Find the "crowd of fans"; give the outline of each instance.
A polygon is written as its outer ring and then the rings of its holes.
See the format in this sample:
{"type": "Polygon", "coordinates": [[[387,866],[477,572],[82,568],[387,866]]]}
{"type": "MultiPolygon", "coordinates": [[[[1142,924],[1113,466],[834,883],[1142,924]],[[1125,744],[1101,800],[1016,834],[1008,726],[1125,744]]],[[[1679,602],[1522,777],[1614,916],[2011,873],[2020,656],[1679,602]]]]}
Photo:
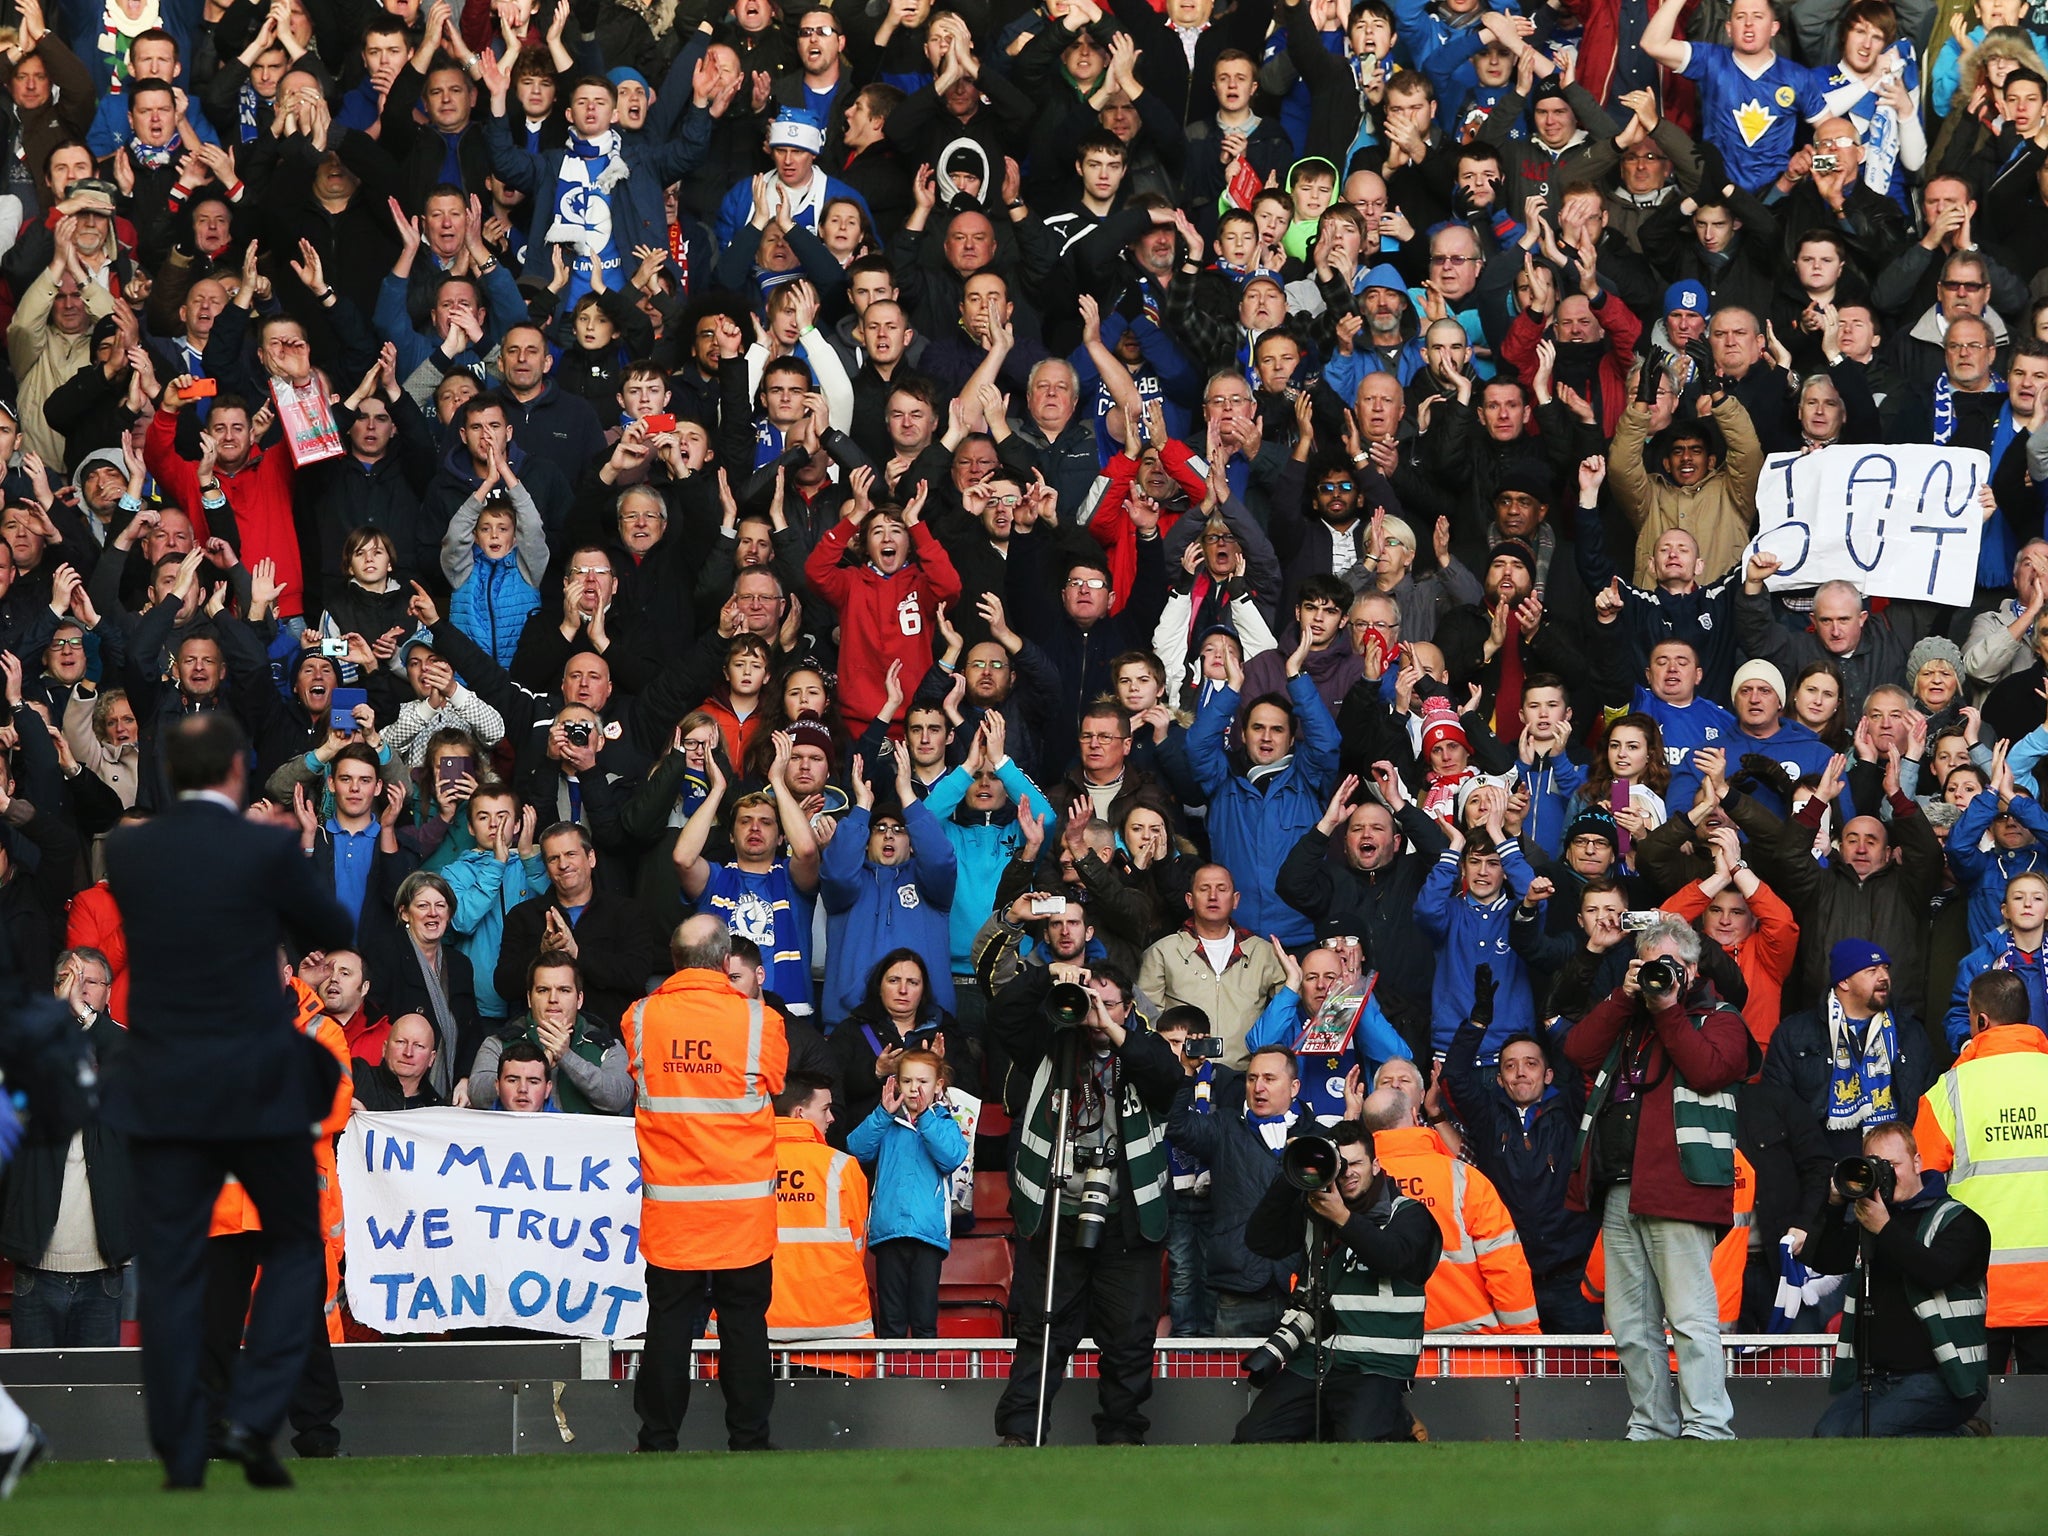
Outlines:
{"type": "MultiPolygon", "coordinates": [[[[1444,1225],[1431,1330],[1598,1332],[1597,1216],[1572,1189],[1592,1068],[1571,1031],[1620,986],[1648,908],[1697,931],[1701,995],[1739,1012],[1750,1042],[1736,1142],[1746,1173],[1720,1301],[1723,1324],[1761,1329],[1837,1158],[1879,1125],[1909,1125],[1972,1034],[1971,979],[2010,970],[2045,1027],[2048,609],[2048,12],[2019,1],[1657,4],[1215,0],[875,0],[809,9],[762,0],[384,0],[9,0],[0,259],[11,381],[0,410],[1,923],[24,971],[54,976],[103,1053],[119,1050],[125,959],[100,844],[168,799],[156,738],[180,715],[232,710],[254,743],[256,777],[358,924],[354,948],[293,957],[345,1041],[359,1107],[632,1113],[621,1017],[668,968],[668,934],[692,911],[726,923],[733,983],[789,1021],[787,1099],[868,1167],[886,1332],[932,1333],[948,1213],[920,1203],[970,1149],[935,1105],[949,1087],[1023,1116],[1047,986],[1084,978],[1175,1046],[1167,1261],[1174,1334],[1263,1335],[1280,1319],[1292,1271],[1245,1241],[1297,1120],[1364,1120],[1381,1166],[1444,1225]],[[1768,586],[1778,558],[1749,551],[1764,455],[1884,441],[1982,449],[1992,457],[1976,600],[1969,609],[1768,586]]],[[[129,1245],[119,1145],[94,1131],[15,1165],[0,1240],[15,1265],[14,1342],[110,1342],[129,1245]]],[[[2048,1365],[2040,1265],[2002,1296],[1993,1264],[1994,1364],[2048,1365]]]]}

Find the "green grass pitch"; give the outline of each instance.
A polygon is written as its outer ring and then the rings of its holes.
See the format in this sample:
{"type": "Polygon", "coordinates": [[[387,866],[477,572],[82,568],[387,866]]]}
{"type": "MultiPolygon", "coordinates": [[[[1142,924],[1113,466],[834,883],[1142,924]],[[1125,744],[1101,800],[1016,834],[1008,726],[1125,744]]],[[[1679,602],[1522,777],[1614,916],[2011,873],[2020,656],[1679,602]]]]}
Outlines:
{"type": "Polygon", "coordinates": [[[1454,1444],[1415,1446],[825,1452],[744,1457],[712,1455],[346,1460],[293,1465],[301,1480],[295,1493],[256,1493],[233,1466],[216,1465],[204,1494],[162,1494],[154,1466],[67,1464],[38,1469],[0,1510],[5,1536],[136,1536],[159,1531],[306,1536],[480,1536],[730,1532],[918,1536],[925,1532],[1158,1533],[1162,1536],[1308,1536],[1312,1533],[1417,1532],[1438,1536],[1606,1536],[1731,1536],[1752,1531],[1807,1536],[2041,1532],[2048,1503],[2048,1442],[2009,1440],[1857,1444],[1771,1441],[1643,1446],[1586,1443],[1454,1444]]]}

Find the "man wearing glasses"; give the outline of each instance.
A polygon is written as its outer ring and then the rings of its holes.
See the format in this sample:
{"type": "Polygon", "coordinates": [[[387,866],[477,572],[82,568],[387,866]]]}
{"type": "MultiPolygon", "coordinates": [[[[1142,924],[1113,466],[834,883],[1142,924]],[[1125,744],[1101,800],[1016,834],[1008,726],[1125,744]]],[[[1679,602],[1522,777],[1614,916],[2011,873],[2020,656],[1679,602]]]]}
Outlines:
{"type": "Polygon", "coordinates": [[[1136,574],[1132,591],[1120,610],[1113,612],[1117,597],[1106,566],[1100,559],[1075,557],[1069,563],[1060,588],[1061,611],[1047,629],[1046,650],[1059,679],[1052,729],[1044,743],[1044,762],[1052,764],[1072,763],[1078,743],[1077,725],[1083,707],[1114,689],[1114,660],[1128,650],[1148,650],[1167,595],[1165,545],[1155,528],[1138,534],[1136,574]]]}
{"type": "Polygon", "coordinates": [[[1293,606],[1305,582],[1317,574],[1355,580],[1370,573],[1360,569],[1367,551],[1366,528],[1371,512],[1379,508],[1396,513],[1401,505],[1381,474],[1370,464],[1350,466],[1335,461],[1313,479],[1307,506],[1275,506],[1268,531],[1282,566],[1281,607],[1293,606]]]}
{"type": "MultiPolygon", "coordinates": [[[[1942,263],[1935,288],[1933,305],[1919,316],[1898,346],[1898,362],[1911,394],[1929,395],[1937,378],[1949,365],[1946,336],[1959,320],[1981,320],[1991,331],[1994,344],[2006,338],[2006,324],[2000,312],[1990,304],[1994,286],[1987,258],[1975,250],[1955,252],[1942,263]],[[1929,337],[1941,337],[1939,344],[1929,337]]],[[[1995,356],[1987,358],[1987,363],[1996,363],[1995,356]]]]}
{"type": "Polygon", "coordinates": [[[1776,205],[1782,216],[1781,237],[1787,261],[1794,260],[1803,234],[1823,228],[1841,236],[1866,282],[1874,279],[1913,241],[1906,214],[1894,199],[1869,187],[1861,178],[1865,149],[1854,124],[1846,117],[1827,117],[1815,127],[1813,170],[1776,205]]]}
{"type": "Polygon", "coordinates": [[[1476,233],[1464,224],[1447,224],[1431,235],[1426,288],[1410,291],[1418,312],[1426,311],[1425,294],[1431,289],[1441,296],[1452,317],[1463,327],[1472,350],[1471,368],[1480,379],[1491,379],[1495,371],[1481,319],[1475,292],[1486,264],[1476,233]]]}
{"type": "MultiPolygon", "coordinates": [[[[1978,206],[1974,184],[1960,176],[1944,175],[1928,180],[1922,192],[1923,237],[1902,249],[1874,282],[1870,296],[1877,312],[1889,316],[1923,315],[1934,304],[1947,316],[1962,312],[1967,296],[1969,313],[1982,313],[1987,306],[2001,315],[2019,316],[2029,303],[2025,281],[1988,254],[1979,243],[1978,206]],[[1947,262],[1958,256],[1970,256],[1980,264],[1987,289],[1942,289],[1947,262]]],[[[1965,273],[1963,281],[1976,281],[1965,273]]]]}
{"type": "Polygon", "coordinates": [[[826,126],[826,154],[831,156],[844,132],[843,107],[852,93],[852,79],[841,66],[847,38],[831,11],[823,9],[804,10],[797,23],[795,53],[800,72],[780,74],[774,86],[774,97],[780,106],[808,112],[826,126]]]}
{"type": "MultiPolygon", "coordinates": [[[[1891,428],[1900,440],[1991,451],[2002,414],[2008,411],[2008,398],[1994,369],[2000,345],[1988,318],[1966,313],[1949,321],[1941,350],[1942,368],[1940,379],[1932,386],[1911,387],[1900,395],[1891,428]]],[[[2048,356],[2048,347],[2030,337],[2013,344],[2015,356],[2048,356]]]]}

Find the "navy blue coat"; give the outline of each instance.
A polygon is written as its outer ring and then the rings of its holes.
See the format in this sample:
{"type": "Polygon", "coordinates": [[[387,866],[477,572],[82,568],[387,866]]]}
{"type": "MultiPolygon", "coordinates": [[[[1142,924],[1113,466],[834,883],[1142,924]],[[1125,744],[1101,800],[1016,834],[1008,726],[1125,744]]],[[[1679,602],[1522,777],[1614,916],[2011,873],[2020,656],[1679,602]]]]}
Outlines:
{"type": "MultiPolygon", "coordinates": [[[[629,170],[625,179],[608,194],[612,210],[614,245],[629,272],[635,247],[668,248],[664,188],[690,172],[705,158],[713,125],[709,112],[692,105],[673,140],[653,142],[623,134],[620,152],[629,170]]],[[[532,200],[529,250],[544,251],[545,236],[556,218],[558,173],[568,150],[560,146],[535,153],[513,143],[504,115],[492,114],[483,119],[494,173],[510,187],[526,193],[532,200]]]]}

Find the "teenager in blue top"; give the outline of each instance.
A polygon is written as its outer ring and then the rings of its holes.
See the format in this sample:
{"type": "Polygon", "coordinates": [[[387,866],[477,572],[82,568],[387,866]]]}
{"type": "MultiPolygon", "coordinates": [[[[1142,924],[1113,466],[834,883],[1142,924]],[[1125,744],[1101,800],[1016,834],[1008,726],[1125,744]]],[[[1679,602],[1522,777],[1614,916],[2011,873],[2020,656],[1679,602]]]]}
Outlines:
{"type": "Polygon", "coordinates": [[[1236,920],[1254,933],[1270,935],[1279,946],[1306,944],[1316,936],[1309,920],[1280,900],[1274,890],[1280,865],[1299,838],[1319,822],[1336,772],[1340,737],[1334,720],[1304,668],[1312,637],[1306,632],[1287,662],[1287,698],[1271,693],[1253,701],[1247,713],[1242,737],[1247,769],[1235,774],[1225,750],[1225,735],[1237,712],[1244,674],[1233,650],[1226,650],[1227,682],[1204,698],[1186,740],[1190,765],[1209,802],[1207,822],[1214,859],[1229,868],[1244,899],[1236,920]]]}
{"type": "Polygon", "coordinates": [[[1490,795],[1484,836],[1475,828],[1470,843],[1455,817],[1444,825],[1450,841],[1426,879],[1415,906],[1415,923],[1436,947],[1436,968],[1431,997],[1433,1051],[1447,1053],[1454,1034],[1471,1014],[1476,966],[1490,964],[1498,983],[1494,1023],[1487,1032],[1480,1059],[1490,1063],[1509,1034],[1533,1031],[1537,1024],[1533,990],[1520,948],[1540,940],[1543,899],[1549,895],[1549,880],[1539,882],[1514,839],[1507,836],[1501,822],[1506,799],[1488,785],[1473,792],[1490,795]]]}
{"type": "MultiPolygon", "coordinates": [[[[768,192],[775,195],[792,226],[814,231],[825,206],[835,200],[852,201],[872,225],[872,216],[863,196],[848,185],[828,175],[815,164],[827,138],[823,121],[807,110],[785,107],[771,124],[766,137],[775,169],[765,182],[768,192]]],[[[737,182],[721,201],[713,230],[721,247],[728,246],[753,217],[757,192],[756,180],[750,176],[737,182]]]]}
{"type": "Polygon", "coordinates": [[[2016,875],[2005,887],[2000,908],[2001,923],[1986,934],[1961,963],[1956,974],[1951,1004],[1944,1019],[1944,1035],[1951,1049],[1958,1050],[1971,1036],[1968,1006],[1968,990],[1977,977],[1990,970],[2008,970],[2019,976],[2029,990],[2029,1022],[2048,1032],[2048,975],[2044,975],[2044,923],[2048,923],[2048,874],[2030,870],[2016,875]]]}
{"type": "Polygon", "coordinates": [[[876,1267],[875,1320],[880,1338],[936,1338],[940,1271],[950,1247],[950,1175],[966,1159],[966,1140],[942,1096],[949,1073],[945,1061],[927,1050],[906,1050],[899,1056],[894,1075],[883,1081],[881,1102],[847,1137],[846,1148],[869,1172],[871,1195],[868,1236],[876,1267]]]}
{"type": "Polygon", "coordinates": [[[545,864],[535,844],[537,813],[533,806],[521,807],[517,793],[501,785],[477,789],[463,812],[474,844],[437,868],[454,895],[451,925],[456,949],[469,958],[474,972],[477,1014],[491,1026],[500,1025],[509,1017],[512,1003],[498,995],[492,984],[501,948],[504,920],[517,905],[550,889],[545,864]]]}
{"type": "Polygon", "coordinates": [[[1524,680],[1519,713],[1521,731],[1517,745],[1517,777],[1529,796],[1520,837],[1556,859],[1565,843],[1565,829],[1580,808],[1574,797],[1586,778],[1586,766],[1569,756],[1573,721],[1564,682],[1554,674],[1537,672],[1524,680]]]}
{"type": "MultiPolygon", "coordinates": [[[[876,810],[876,796],[857,758],[849,765],[854,804],[838,822],[821,859],[821,883],[827,914],[826,979],[820,1007],[827,1027],[835,1024],[861,1003],[872,966],[888,951],[907,947],[934,958],[950,952],[949,914],[954,902],[958,862],[942,826],[912,787],[909,754],[899,746],[890,753],[896,768],[896,805],[876,810]]],[[[955,997],[950,965],[932,965],[933,993],[942,1009],[953,1011],[955,997]]]]}
{"type": "Polygon", "coordinates": [[[762,953],[764,990],[777,992],[793,1015],[808,1016],[813,1012],[809,952],[814,900],[820,883],[821,857],[811,824],[786,784],[786,771],[793,744],[788,732],[776,732],[768,788],[741,795],[732,804],[729,822],[734,859],[715,866],[704,857],[704,849],[719,820],[729,786],[715,751],[706,758],[707,793],[680,830],[672,853],[684,895],[701,912],[720,916],[730,932],[752,940],[762,953]],[[780,853],[786,837],[789,854],[780,853]]]}
{"type": "Polygon", "coordinates": [[[1345,1117],[1347,1080],[1354,1072],[1359,1083],[1369,1083],[1380,1065],[1389,1058],[1410,1059],[1411,1051],[1384,1015],[1375,996],[1367,994],[1355,1029],[1340,1053],[1306,1053],[1296,1046],[1327,1000],[1346,979],[1340,957],[1330,948],[1315,948],[1297,962],[1283,949],[1278,952],[1288,982],[1274,994],[1246,1038],[1248,1050],[1276,1045],[1296,1052],[1299,1086],[1297,1101],[1302,1110],[1327,1125],[1345,1117]]]}
{"type": "Polygon", "coordinates": [[[1825,116],[1824,75],[1776,54],[1771,45],[1780,27],[1769,0],[1734,0],[1725,25],[1731,46],[1688,42],[1674,36],[1687,0],[1662,0],[1642,37],[1642,51],[1658,63],[1700,83],[1703,137],[1721,152],[1733,183],[1758,194],[1784,171],[1791,156],[1801,121],[1825,116]]]}

